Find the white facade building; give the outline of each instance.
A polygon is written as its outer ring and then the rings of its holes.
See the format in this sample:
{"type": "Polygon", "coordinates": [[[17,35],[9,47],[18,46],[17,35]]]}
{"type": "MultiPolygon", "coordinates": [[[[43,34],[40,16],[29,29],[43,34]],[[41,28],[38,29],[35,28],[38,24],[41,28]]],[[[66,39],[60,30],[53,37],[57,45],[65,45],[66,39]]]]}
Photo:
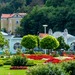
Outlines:
{"type": "MultiPolygon", "coordinates": [[[[9,42],[9,51],[12,53],[16,53],[16,49],[18,48],[22,49],[22,52],[26,51],[25,50],[25,48],[24,48],[20,45],[21,41],[22,38],[17,38],[13,36],[15,35],[8,35],[7,33],[1,32],[4,36],[6,40],[7,39],[9,42]]],[[[67,44],[70,46],[70,49],[75,50],[75,36],[68,34],[67,28],[66,30],[65,28],[64,32],[57,31],[53,33],[51,29],[49,31],[49,35],[51,35],[57,38],[61,36],[63,36],[66,43],[67,44]],[[50,33],[50,31],[51,31],[51,32],[50,33]]]]}
{"type": "MultiPolygon", "coordinates": [[[[69,34],[67,29],[66,28],[63,32],[57,31],[52,34],[52,36],[56,37],[57,38],[61,36],[64,38],[66,45],[67,43],[70,47],[70,50],[74,50],[75,52],[75,36],[74,36],[70,34],[69,34]]],[[[52,31],[51,30],[51,32],[52,32],[52,31]]]]}

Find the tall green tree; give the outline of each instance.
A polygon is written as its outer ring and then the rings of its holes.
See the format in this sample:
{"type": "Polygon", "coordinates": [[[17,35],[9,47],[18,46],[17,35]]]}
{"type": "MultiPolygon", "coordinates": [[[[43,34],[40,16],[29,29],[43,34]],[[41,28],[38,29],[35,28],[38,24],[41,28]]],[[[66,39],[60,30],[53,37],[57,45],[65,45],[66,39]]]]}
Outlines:
{"type": "MultiPolygon", "coordinates": [[[[26,34],[37,34],[37,32],[43,32],[43,26],[44,24],[47,24],[48,26],[52,28],[52,26],[53,25],[52,23],[50,20],[54,19],[52,18],[54,15],[50,13],[52,11],[55,9],[53,7],[47,8],[46,7],[42,7],[43,8],[36,7],[31,11],[31,13],[24,17],[21,22],[21,25],[24,28],[24,35],[26,35],[26,34]],[[50,15],[50,16],[49,16],[50,15]],[[52,19],[51,18],[52,18],[52,19]],[[49,23],[50,23],[50,24],[49,23]]],[[[48,31],[48,30],[47,30],[48,31]]]]}
{"type": "Polygon", "coordinates": [[[25,0],[14,0],[16,1],[12,0],[11,0],[10,5],[10,7],[14,10],[12,11],[16,11],[19,7],[20,8],[27,3],[26,2],[25,0]]]}
{"type": "Polygon", "coordinates": [[[0,32],[0,48],[3,48],[4,46],[8,46],[8,41],[4,38],[2,34],[0,32]]]}
{"type": "Polygon", "coordinates": [[[68,44],[66,44],[64,38],[61,36],[56,39],[59,41],[59,47],[57,48],[58,50],[62,49],[67,50],[70,48],[68,44]]]}
{"type": "Polygon", "coordinates": [[[46,6],[55,6],[53,7],[61,6],[64,1],[65,0],[47,0],[46,2],[46,6]]]}

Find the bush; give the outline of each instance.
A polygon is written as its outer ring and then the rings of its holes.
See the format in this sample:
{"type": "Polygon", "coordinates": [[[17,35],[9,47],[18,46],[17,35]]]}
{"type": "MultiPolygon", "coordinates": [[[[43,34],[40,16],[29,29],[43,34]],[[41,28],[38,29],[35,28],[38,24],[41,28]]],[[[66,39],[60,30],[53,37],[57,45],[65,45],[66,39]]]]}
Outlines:
{"type": "Polygon", "coordinates": [[[27,54],[34,54],[34,50],[28,50],[24,53],[27,54]]]}
{"type": "Polygon", "coordinates": [[[41,51],[36,51],[35,54],[43,54],[43,52],[41,51]]]}
{"type": "Polygon", "coordinates": [[[60,55],[55,51],[50,54],[54,57],[58,57],[60,55]]]}
{"type": "Polygon", "coordinates": [[[27,61],[26,57],[16,56],[15,55],[12,59],[11,64],[13,66],[25,66],[27,62],[27,61]]]}
{"type": "Polygon", "coordinates": [[[2,56],[1,54],[0,58],[4,58],[3,54],[2,56]]]}
{"type": "Polygon", "coordinates": [[[4,63],[4,65],[11,65],[11,60],[6,60],[4,63]]]}
{"type": "Polygon", "coordinates": [[[29,69],[27,73],[27,75],[37,75],[35,74],[40,75],[70,75],[64,71],[61,67],[62,66],[60,66],[53,64],[48,64],[46,65],[39,65],[29,69]]]}
{"type": "Polygon", "coordinates": [[[65,71],[70,73],[70,75],[75,75],[75,61],[67,61],[69,62],[64,62],[62,63],[62,67],[63,67],[65,71]]]}
{"type": "Polygon", "coordinates": [[[3,64],[3,60],[0,60],[0,66],[1,66],[5,65],[3,64]]]}
{"type": "Polygon", "coordinates": [[[35,65],[33,61],[29,60],[26,64],[26,66],[34,66],[35,65]]]}

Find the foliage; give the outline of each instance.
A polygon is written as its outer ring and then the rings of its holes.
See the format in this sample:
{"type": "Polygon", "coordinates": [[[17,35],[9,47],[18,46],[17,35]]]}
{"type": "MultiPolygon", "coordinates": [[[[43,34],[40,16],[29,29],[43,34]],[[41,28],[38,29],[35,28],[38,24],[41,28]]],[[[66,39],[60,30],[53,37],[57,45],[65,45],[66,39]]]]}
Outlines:
{"type": "Polygon", "coordinates": [[[47,0],[46,2],[46,6],[55,6],[53,7],[61,6],[64,1],[65,0],[47,0]]]}
{"type": "Polygon", "coordinates": [[[24,12],[22,13],[27,12],[28,14],[28,15],[24,17],[21,23],[22,28],[25,28],[20,31],[20,35],[21,35],[21,31],[23,34],[23,35],[30,34],[37,34],[38,30],[39,32],[43,32],[43,26],[41,25],[46,24],[48,25],[47,31],[48,33],[49,28],[53,29],[53,31],[62,31],[66,28],[68,29],[70,34],[75,35],[75,29],[74,25],[75,27],[75,21],[74,23],[75,19],[75,0],[36,0],[38,1],[34,0],[14,0],[16,1],[12,0],[0,0],[0,15],[3,13],[11,13],[24,12]],[[36,5],[39,5],[37,9],[36,5]]]}
{"type": "Polygon", "coordinates": [[[5,49],[4,53],[6,56],[10,56],[10,53],[8,49],[5,49]]]}
{"type": "Polygon", "coordinates": [[[34,66],[35,64],[33,61],[29,60],[26,64],[26,66],[34,66]]]}
{"type": "Polygon", "coordinates": [[[4,63],[4,65],[11,65],[11,60],[5,60],[4,63]]]}
{"type": "Polygon", "coordinates": [[[18,26],[15,30],[15,35],[16,37],[19,36],[17,37],[21,36],[19,37],[23,36],[23,32],[20,32],[24,29],[23,28],[19,26],[19,28],[18,26]]]}
{"type": "Polygon", "coordinates": [[[13,66],[25,66],[27,62],[27,61],[26,57],[16,56],[15,55],[12,59],[11,64],[13,66]]]}
{"type": "Polygon", "coordinates": [[[63,75],[61,74],[66,75],[70,75],[64,71],[61,67],[56,65],[51,64],[47,65],[49,64],[45,65],[40,65],[33,67],[30,69],[29,70],[27,73],[27,75],[37,75],[35,74],[40,75],[63,75]]]}
{"type": "Polygon", "coordinates": [[[0,34],[0,48],[3,48],[5,44],[7,47],[8,45],[8,41],[6,40],[5,39],[1,33],[0,34]]]}
{"type": "Polygon", "coordinates": [[[32,49],[35,47],[36,47],[37,43],[35,36],[31,35],[27,35],[22,38],[21,45],[25,47],[25,48],[32,49]]]}
{"type": "Polygon", "coordinates": [[[62,67],[63,67],[65,71],[70,73],[70,75],[75,75],[75,61],[67,61],[69,62],[64,62],[62,63],[62,67]]]}
{"type": "Polygon", "coordinates": [[[3,60],[0,60],[0,66],[3,66],[4,65],[3,60]]]}
{"type": "Polygon", "coordinates": [[[47,36],[45,37],[41,40],[40,45],[43,49],[56,49],[59,45],[59,43],[55,37],[51,36],[47,36]]]}
{"type": "Polygon", "coordinates": [[[16,54],[20,55],[22,53],[20,48],[15,49],[17,50],[16,54]]]}
{"type": "Polygon", "coordinates": [[[24,54],[34,54],[34,50],[28,50],[24,52],[26,53],[24,54]]]}
{"type": "Polygon", "coordinates": [[[68,50],[70,47],[68,44],[65,44],[65,50],[68,50]]]}
{"type": "Polygon", "coordinates": [[[68,50],[69,49],[69,45],[65,43],[64,38],[61,36],[56,39],[59,41],[59,47],[56,49],[61,49],[68,50]]]}

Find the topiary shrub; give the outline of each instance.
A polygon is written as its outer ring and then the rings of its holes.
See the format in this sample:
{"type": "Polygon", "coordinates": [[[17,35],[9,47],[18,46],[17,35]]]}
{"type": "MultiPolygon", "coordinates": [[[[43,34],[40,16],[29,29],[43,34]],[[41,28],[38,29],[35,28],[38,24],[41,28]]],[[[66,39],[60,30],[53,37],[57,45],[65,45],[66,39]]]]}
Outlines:
{"type": "Polygon", "coordinates": [[[27,62],[27,61],[26,57],[16,56],[15,55],[12,59],[11,64],[13,66],[25,66],[27,62]]]}
{"type": "Polygon", "coordinates": [[[41,48],[46,49],[48,49],[48,53],[49,55],[52,50],[53,49],[54,49],[58,48],[59,44],[58,40],[54,37],[49,35],[49,36],[44,37],[40,42],[40,44],[41,48]]]}

